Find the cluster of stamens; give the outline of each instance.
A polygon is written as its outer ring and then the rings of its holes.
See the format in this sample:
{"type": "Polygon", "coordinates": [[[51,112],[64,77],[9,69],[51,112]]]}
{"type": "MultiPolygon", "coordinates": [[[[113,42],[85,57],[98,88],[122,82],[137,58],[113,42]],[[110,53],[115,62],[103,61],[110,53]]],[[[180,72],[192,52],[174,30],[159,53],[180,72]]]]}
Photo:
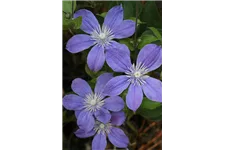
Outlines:
{"type": "Polygon", "coordinates": [[[127,76],[129,79],[128,81],[132,83],[133,84],[141,85],[146,83],[145,80],[148,76],[146,75],[149,71],[150,70],[146,67],[145,66],[143,63],[137,63],[136,67],[134,63],[131,67],[127,68],[129,69],[125,72],[127,75],[127,76]]]}
{"type": "Polygon", "coordinates": [[[104,105],[104,101],[103,99],[104,97],[100,94],[95,94],[97,93],[93,94],[92,93],[87,95],[86,96],[84,100],[84,106],[85,110],[89,111],[90,112],[94,112],[98,110],[104,105]]]}
{"type": "Polygon", "coordinates": [[[99,46],[104,46],[109,45],[111,40],[112,40],[114,36],[112,30],[106,26],[103,25],[101,29],[100,25],[96,31],[95,29],[91,35],[91,37],[95,40],[96,44],[101,45],[99,46]]]}
{"type": "Polygon", "coordinates": [[[105,124],[98,121],[95,122],[94,131],[98,134],[102,133],[100,134],[106,134],[110,133],[110,132],[112,125],[113,124],[109,123],[105,124]]]}

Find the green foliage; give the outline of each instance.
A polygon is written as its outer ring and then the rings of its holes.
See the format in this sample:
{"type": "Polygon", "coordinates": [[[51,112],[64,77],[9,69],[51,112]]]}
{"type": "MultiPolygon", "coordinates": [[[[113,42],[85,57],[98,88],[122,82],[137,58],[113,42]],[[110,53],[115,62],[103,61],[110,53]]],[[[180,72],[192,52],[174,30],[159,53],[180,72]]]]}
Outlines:
{"type": "Polygon", "coordinates": [[[158,39],[158,40],[162,41],[162,37],[160,33],[157,29],[153,27],[149,27],[149,28],[154,34],[158,39]]]}
{"type": "Polygon", "coordinates": [[[139,108],[136,112],[138,114],[142,116],[147,119],[154,120],[161,120],[162,114],[162,105],[161,103],[152,101],[146,98],[144,98],[140,107],[139,108]]]}
{"type": "Polygon", "coordinates": [[[146,44],[149,44],[153,42],[158,41],[158,38],[153,35],[152,34],[150,31],[145,31],[141,36],[139,41],[138,48],[139,49],[143,48],[146,44]]]}
{"type": "Polygon", "coordinates": [[[123,1],[120,3],[122,3],[124,11],[124,19],[130,19],[131,17],[135,17],[136,15],[136,8],[138,9],[138,13],[137,11],[138,19],[142,11],[142,7],[143,7],[140,1],[123,1]]]}
{"type": "Polygon", "coordinates": [[[71,29],[69,30],[79,29],[82,23],[82,17],[81,17],[75,18],[77,19],[72,18],[73,14],[74,9],[75,11],[76,5],[76,1],[63,1],[63,30],[71,29]]]}
{"type": "Polygon", "coordinates": [[[154,1],[147,1],[143,7],[143,9],[141,13],[140,20],[142,20],[142,21],[147,23],[147,26],[151,26],[159,28],[163,27],[162,26],[162,20],[157,7],[154,1]]]}
{"type": "Polygon", "coordinates": [[[119,43],[124,44],[128,47],[130,51],[134,51],[133,40],[130,38],[125,38],[127,39],[123,39],[119,40],[119,43]]]}

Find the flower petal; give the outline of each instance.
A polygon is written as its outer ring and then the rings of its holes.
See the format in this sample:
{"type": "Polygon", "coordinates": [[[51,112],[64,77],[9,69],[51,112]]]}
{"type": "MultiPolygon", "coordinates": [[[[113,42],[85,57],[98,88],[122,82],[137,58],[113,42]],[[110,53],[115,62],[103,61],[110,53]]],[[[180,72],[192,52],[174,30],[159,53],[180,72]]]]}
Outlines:
{"type": "Polygon", "coordinates": [[[83,98],[80,97],[76,95],[72,94],[67,94],[69,95],[65,95],[63,99],[63,106],[68,110],[81,110],[83,106],[83,102],[84,102],[83,98]]]}
{"type": "Polygon", "coordinates": [[[142,88],[147,98],[153,101],[160,102],[162,102],[162,83],[161,81],[151,77],[149,77],[145,79],[146,84],[142,85],[142,88]]]}
{"type": "Polygon", "coordinates": [[[113,78],[113,74],[111,73],[104,73],[100,75],[97,79],[97,81],[95,87],[95,93],[102,93],[103,90],[106,84],[109,80],[113,78]]]}
{"type": "Polygon", "coordinates": [[[79,114],[83,111],[81,110],[76,110],[75,113],[76,118],[78,118],[79,114]]]}
{"type": "Polygon", "coordinates": [[[82,34],[78,34],[76,35],[75,35],[68,40],[66,47],[67,50],[72,53],[77,53],[89,48],[90,47],[95,44],[95,41],[88,35],[82,34]]]}
{"type": "Polygon", "coordinates": [[[115,29],[114,30],[114,38],[116,39],[120,39],[129,37],[133,35],[135,31],[135,22],[131,20],[125,20],[115,29]]]}
{"type": "Polygon", "coordinates": [[[92,113],[86,111],[82,111],[82,113],[81,111],[77,119],[77,124],[81,130],[82,129],[85,130],[87,132],[93,129],[95,122],[94,118],[92,113]]]}
{"type": "Polygon", "coordinates": [[[111,96],[115,96],[119,95],[129,86],[130,82],[128,82],[128,78],[124,75],[120,75],[122,76],[118,76],[113,78],[107,83],[103,92],[105,94],[111,96]]]}
{"type": "Polygon", "coordinates": [[[108,27],[112,30],[118,26],[119,25],[120,25],[123,20],[123,10],[122,5],[117,5],[119,6],[116,6],[110,9],[106,15],[104,21],[103,25],[108,27]]]}
{"type": "Polygon", "coordinates": [[[73,91],[79,95],[80,96],[84,97],[88,94],[91,94],[92,92],[91,88],[88,83],[84,80],[80,78],[77,78],[73,80],[72,83],[71,87],[73,91]]]}
{"type": "Polygon", "coordinates": [[[103,123],[108,123],[111,118],[111,115],[109,111],[103,108],[101,108],[101,109],[95,112],[94,114],[98,121],[101,121],[103,123]]]}
{"type": "Polygon", "coordinates": [[[121,44],[117,42],[112,40],[109,45],[105,46],[106,51],[109,50],[113,49],[111,50],[115,49],[120,51],[124,51],[123,52],[128,54],[130,57],[130,51],[126,45],[125,44],[121,44]]]}
{"type": "Polygon", "coordinates": [[[105,99],[105,102],[104,107],[109,110],[111,111],[115,111],[116,112],[122,110],[124,107],[124,102],[122,98],[118,96],[112,96],[114,97],[109,97],[105,99]]]}
{"type": "Polygon", "coordinates": [[[131,84],[128,91],[126,98],[126,103],[129,109],[134,110],[132,111],[136,111],[138,109],[142,102],[143,98],[143,94],[141,86],[137,85],[131,84]]]}
{"type": "Polygon", "coordinates": [[[129,143],[129,139],[128,138],[123,131],[123,130],[120,129],[115,127],[113,127],[112,126],[111,131],[108,135],[108,137],[111,143],[115,146],[121,148],[125,148],[127,147],[129,143]]]}
{"type": "Polygon", "coordinates": [[[92,150],[105,150],[105,149],[107,145],[106,136],[105,135],[100,133],[101,134],[96,134],[93,139],[92,144],[92,150]]]}
{"type": "Polygon", "coordinates": [[[106,50],[106,61],[109,66],[116,72],[123,72],[127,71],[130,66],[132,65],[131,63],[130,54],[126,51],[130,51],[129,50],[125,44],[120,44],[120,46],[118,47],[111,47],[106,50]]]}
{"type": "Polygon", "coordinates": [[[88,132],[83,131],[85,130],[79,129],[75,132],[74,133],[75,135],[80,138],[86,138],[94,135],[96,133],[94,132],[96,131],[92,130],[88,132]]]}
{"type": "Polygon", "coordinates": [[[111,115],[111,122],[113,125],[120,126],[123,124],[126,118],[125,113],[122,111],[118,111],[120,112],[112,112],[111,115]]]}
{"type": "Polygon", "coordinates": [[[91,50],[88,55],[87,60],[88,65],[90,69],[91,70],[95,72],[99,71],[102,67],[104,64],[105,60],[104,47],[96,45],[91,49],[91,50]]]}
{"type": "Polygon", "coordinates": [[[145,46],[140,50],[140,51],[137,58],[137,63],[141,63],[149,69],[149,71],[155,70],[157,68],[161,66],[162,62],[162,49],[161,47],[156,45],[157,44],[149,44],[145,46]]]}
{"type": "Polygon", "coordinates": [[[80,16],[82,16],[82,23],[80,28],[85,32],[91,34],[94,30],[98,30],[100,26],[97,19],[96,18],[92,12],[88,10],[85,9],[81,9],[79,10],[75,13],[73,17],[76,18],[80,16]]]}

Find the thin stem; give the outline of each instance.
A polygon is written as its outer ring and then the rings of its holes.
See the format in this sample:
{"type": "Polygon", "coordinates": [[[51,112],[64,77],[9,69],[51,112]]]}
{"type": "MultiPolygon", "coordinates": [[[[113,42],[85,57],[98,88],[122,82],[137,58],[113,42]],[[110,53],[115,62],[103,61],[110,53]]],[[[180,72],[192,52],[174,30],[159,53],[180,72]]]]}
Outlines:
{"type": "Polygon", "coordinates": [[[137,49],[137,28],[138,14],[138,1],[136,1],[136,13],[135,26],[135,30],[134,43],[134,48],[136,55],[136,57],[138,52],[137,49]]]}

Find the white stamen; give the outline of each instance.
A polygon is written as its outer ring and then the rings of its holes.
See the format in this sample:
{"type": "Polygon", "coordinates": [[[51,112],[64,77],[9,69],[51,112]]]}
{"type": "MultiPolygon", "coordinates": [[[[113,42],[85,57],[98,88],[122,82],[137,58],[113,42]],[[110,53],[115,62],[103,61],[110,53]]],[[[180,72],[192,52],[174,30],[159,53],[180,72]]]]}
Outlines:
{"type": "Polygon", "coordinates": [[[94,30],[92,34],[91,33],[91,37],[95,40],[95,43],[101,46],[105,46],[110,44],[111,41],[114,37],[112,30],[106,26],[103,25],[101,29],[100,25],[97,30],[94,30]]]}
{"type": "Polygon", "coordinates": [[[135,66],[134,63],[129,69],[128,67],[128,71],[124,72],[128,75],[126,76],[130,79],[127,81],[129,81],[133,84],[141,85],[146,83],[145,80],[148,76],[146,75],[149,71],[149,69],[142,63],[143,64],[139,63],[135,66]]]}
{"type": "Polygon", "coordinates": [[[104,98],[102,95],[98,94],[90,94],[86,95],[86,96],[84,100],[84,107],[87,111],[94,112],[98,110],[102,107],[103,104],[104,106],[104,102],[103,98],[104,98]]]}
{"type": "Polygon", "coordinates": [[[104,124],[98,121],[96,121],[95,124],[94,129],[96,133],[97,131],[97,134],[103,133],[101,134],[106,134],[110,133],[111,127],[112,127],[111,123],[104,124]]]}

